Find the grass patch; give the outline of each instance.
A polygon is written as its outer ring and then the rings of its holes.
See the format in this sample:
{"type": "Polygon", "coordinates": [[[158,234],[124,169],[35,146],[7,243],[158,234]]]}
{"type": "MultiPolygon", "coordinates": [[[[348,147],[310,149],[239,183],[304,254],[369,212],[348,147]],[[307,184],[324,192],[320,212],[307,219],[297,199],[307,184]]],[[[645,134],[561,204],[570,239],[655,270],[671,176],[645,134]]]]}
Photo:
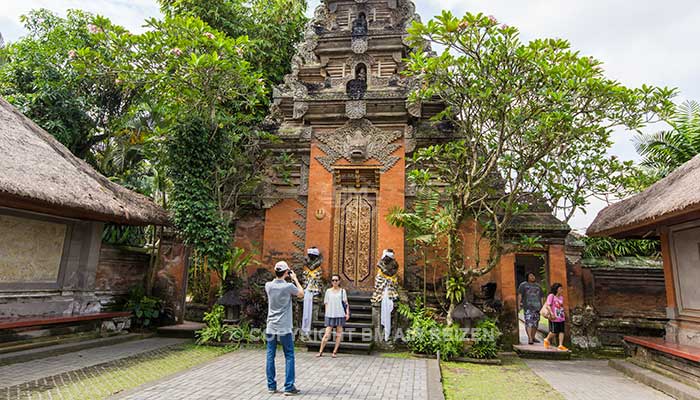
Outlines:
{"type": "Polygon", "coordinates": [[[186,344],[157,350],[132,357],[60,375],[50,379],[51,383],[42,385],[20,387],[18,391],[22,399],[59,399],[86,400],[103,399],[113,395],[168,376],[206,362],[233,350],[233,348],[219,347],[199,346],[192,344],[186,344]]]}
{"type": "Polygon", "coordinates": [[[447,400],[467,399],[484,400],[508,400],[512,399],[525,400],[563,400],[564,398],[547,383],[533,372],[529,368],[523,361],[516,357],[503,357],[503,365],[497,366],[447,362],[442,362],[443,386],[447,400]]]}
{"type": "Polygon", "coordinates": [[[386,353],[380,353],[381,357],[392,358],[399,358],[406,359],[415,358],[413,354],[410,352],[388,352],[386,353]]]}

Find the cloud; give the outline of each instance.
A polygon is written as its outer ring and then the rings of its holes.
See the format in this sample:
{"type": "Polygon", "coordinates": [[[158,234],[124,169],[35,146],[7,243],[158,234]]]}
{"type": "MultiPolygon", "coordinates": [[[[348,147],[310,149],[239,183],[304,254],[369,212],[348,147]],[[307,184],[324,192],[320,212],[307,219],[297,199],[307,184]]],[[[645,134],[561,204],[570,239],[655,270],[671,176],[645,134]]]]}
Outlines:
{"type": "Polygon", "coordinates": [[[25,14],[34,9],[45,8],[64,16],[67,9],[80,9],[107,17],[114,23],[122,26],[134,32],[139,32],[143,30],[144,20],[151,17],[160,17],[159,4],[153,0],[93,0],[89,1],[71,0],[25,0],[21,1],[7,0],[0,0],[0,32],[7,41],[15,41],[25,33],[20,21],[20,16],[25,14]]]}

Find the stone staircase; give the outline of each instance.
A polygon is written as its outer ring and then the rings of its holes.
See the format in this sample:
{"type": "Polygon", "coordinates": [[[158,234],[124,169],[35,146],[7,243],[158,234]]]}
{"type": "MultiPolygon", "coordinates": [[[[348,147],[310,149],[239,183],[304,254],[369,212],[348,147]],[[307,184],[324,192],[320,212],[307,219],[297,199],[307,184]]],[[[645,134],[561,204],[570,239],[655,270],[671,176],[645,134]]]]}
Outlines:
{"type": "MultiPolygon", "coordinates": [[[[374,333],[372,319],[372,306],[370,300],[371,294],[352,294],[348,291],[348,299],[350,310],[350,320],[346,322],[343,334],[343,338],[338,352],[346,353],[367,354],[372,351],[374,338],[374,333]]],[[[310,339],[306,343],[308,351],[318,351],[320,347],[321,341],[325,330],[324,323],[324,308],[321,297],[317,317],[313,320],[311,331],[309,335],[310,339]]],[[[332,353],[335,342],[335,334],[334,332],[326,345],[325,353],[332,353]]]]}

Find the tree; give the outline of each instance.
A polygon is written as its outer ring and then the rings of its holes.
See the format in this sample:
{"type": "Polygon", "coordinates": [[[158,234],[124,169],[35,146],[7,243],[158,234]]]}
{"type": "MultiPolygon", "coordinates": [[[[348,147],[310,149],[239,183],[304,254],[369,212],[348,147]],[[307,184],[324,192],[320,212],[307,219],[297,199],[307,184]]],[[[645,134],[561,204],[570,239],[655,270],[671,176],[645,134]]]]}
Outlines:
{"type": "Polygon", "coordinates": [[[449,269],[447,288],[452,308],[474,279],[487,273],[497,266],[502,254],[516,248],[512,218],[526,211],[533,202],[546,201],[555,209],[563,210],[569,215],[585,206],[590,196],[608,191],[617,184],[615,177],[624,177],[626,165],[606,155],[612,129],[616,127],[638,128],[671,109],[674,90],[644,86],[639,89],[630,89],[604,77],[600,62],[573,51],[567,41],[559,39],[540,39],[521,44],[517,28],[501,25],[492,17],[470,14],[458,19],[448,11],[424,24],[415,22],[409,30],[409,40],[417,50],[410,55],[406,74],[419,82],[419,88],[409,95],[412,102],[438,98],[446,108],[433,119],[448,122],[454,129],[454,140],[416,150],[412,161],[415,167],[409,177],[417,184],[440,193],[451,223],[446,233],[447,262],[449,269]],[[489,246],[488,257],[482,258],[479,251],[465,256],[463,242],[468,225],[474,241],[473,249],[486,240],[489,246]],[[445,48],[441,55],[433,56],[426,50],[431,43],[445,48]]]}
{"type": "Polygon", "coordinates": [[[644,171],[650,175],[650,184],[662,178],[695,156],[700,153],[700,104],[695,101],[686,101],[678,106],[672,117],[666,120],[672,129],[650,134],[639,133],[634,139],[636,151],[642,158],[640,163],[644,171]]]}
{"type": "MultiPolygon", "coordinates": [[[[135,95],[133,91],[123,90],[113,75],[94,74],[91,70],[79,72],[74,68],[72,61],[76,54],[74,49],[87,48],[99,53],[102,59],[113,60],[117,56],[100,47],[93,15],[77,10],[69,10],[66,17],[62,18],[46,9],[32,11],[21,18],[28,35],[15,42],[11,43],[0,49],[0,59],[5,60],[0,66],[0,94],[30,118],[53,135],[74,154],[98,166],[93,157],[97,145],[103,144],[119,128],[120,119],[131,105],[135,95]]],[[[104,18],[100,18],[101,24],[109,30],[118,34],[126,33],[125,29],[104,18]]]]}
{"type": "Polygon", "coordinates": [[[421,185],[417,193],[411,210],[407,211],[399,207],[392,208],[386,219],[392,224],[404,229],[406,241],[411,244],[411,248],[418,252],[422,260],[423,268],[423,298],[427,299],[427,270],[429,266],[430,254],[445,236],[453,224],[451,212],[440,206],[440,194],[431,190],[426,190],[426,185],[421,185]]]}
{"type": "Polygon", "coordinates": [[[112,53],[120,54],[120,58],[111,62],[100,57],[100,53],[88,48],[76,50],[76,64],[81,63],[83,71],[102,69],[104,75],[113,75],[128,88],[140,90],[144,94],[141,100],[150,106],[132,110],[132,124],[150,127],[151,140],[157,142],[164,151],[162,162],[173,184],[170,200],[175,225],[195,251],[196,266],[193,270],[192,290],[196,301],[206,301],[209,293],[208,274],[202,272],[219,269],[226,259],[232,238],[232,221],[238,202],[228,201],[239,187],[250,183],[252,179],[248,171],[254,171],[258,166],[250,161],[251,145],[260,139],[261,134],[254,126],[265,106],[267,92],[261,75],[252,68],[245,55],[251,51],[246,37],[231,38],[193,16],[175,16],[159,20],[153,19],[146,21],[150,29],[139,35],[113,32],[99,25],[102,46],[112,53]],[[137,124],[139,112],[146,121],[137,124]]]}
{"type": "Polygon", "coordinates": [[[296,45],[301,41],[303,29],[307,21],[305,14],[307,5],[306,0],[160,0],[162,12],[167,16],[188,15],[198,17],[212,27],[231,37],[247,36],[251,49],[249,60],[254,69],[261,72],[266,84],[271,85],[281,83],[285,74],[289,72],[296,45]]]}

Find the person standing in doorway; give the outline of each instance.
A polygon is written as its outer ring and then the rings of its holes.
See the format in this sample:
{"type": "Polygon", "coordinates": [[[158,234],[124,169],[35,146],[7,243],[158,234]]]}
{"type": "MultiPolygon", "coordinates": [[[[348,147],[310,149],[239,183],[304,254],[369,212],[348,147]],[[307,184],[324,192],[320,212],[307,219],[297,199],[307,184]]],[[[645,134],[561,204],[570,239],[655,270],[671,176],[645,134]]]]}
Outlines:
{"type": "Polygon", "coordinates": [[[325,332],[322,339],[319,352],[317,356],[321,358],[326,344],[330,338],[333,329],[336,329],[336,339],[332,357],[336,358],[339,347],[342,340],[344,326],[346,322],[350,317],[350,313],[346,290],[340,287],[340,276],[335,274],[331,277],[332,287],[326,290],[324,298],[325,313],[324,311],[325,332]]]}
{"type": "Polygon", "coordinates": [[[558,339],[558,345],[557,349],[563,351],[569,351],[564,345],[565,331],[565,320],[566,320],[563,295],[564,291],[563,286],[559,283],[554,283],[548,296],[545,304],[548,309],[551,316],[549,327],[550,331],[544,341],[544,347],[548,349],[551,347],[551,340],[557,337],[558,339]]]}
{"type": "Polygon", "coordinates": [[[265,288],[268,299],[268,312],[266,334],[267,351],[266,356],[266,369],[268,392],[277,393],[275,362],[276,351],[278,342],[282,344],[285,360],[285,380],[284,391],[285,395],[295,395],[300,392],[295,386],[295,370],[294,339],[292,331],[292,297],[303,298],[304,291],[296,275],[284,261],[279,261],[275,266],[275,279],[266,283],[265,288]],[[287,276],[292,279],[293,283],[286,282],[287,276]]]}
{"type": "Polygon", "coordinates": [[[531,272],[527,274],[527,281],[522,282],[519,286],[517,291],[518,295],[518,303],[520,308],[524,313],[525,328],[528,338],[528,344],[532,345],[537,342],[536,335],[539,324],[540,316],[540,310],[542,306],[542,300],[544,296],[543,292],[537,281],[535,274],[531,272]]]}

